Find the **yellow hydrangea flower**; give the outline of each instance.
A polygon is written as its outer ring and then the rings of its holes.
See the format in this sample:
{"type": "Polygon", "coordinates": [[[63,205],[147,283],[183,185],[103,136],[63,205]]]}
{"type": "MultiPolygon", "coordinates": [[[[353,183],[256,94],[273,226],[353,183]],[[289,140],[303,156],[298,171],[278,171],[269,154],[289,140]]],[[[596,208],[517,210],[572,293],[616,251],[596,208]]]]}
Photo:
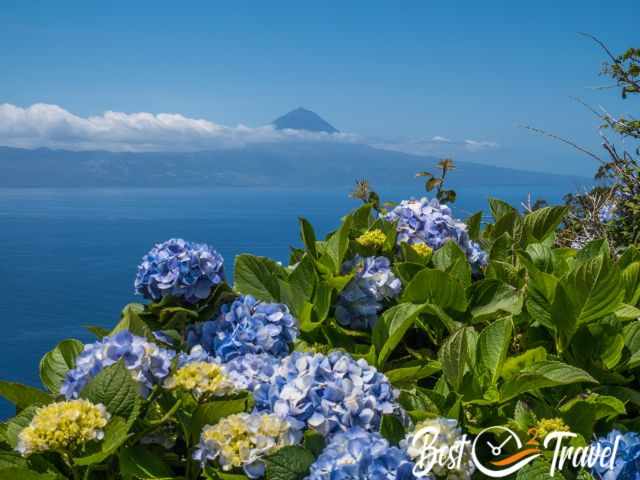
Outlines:
{"type": "Polygon", "coordinates": [[[415,252],[419,255],[423,257],[427,257],[432,254],[433,250],[432,248],[425,243],[415,243],[417,244],[412,244],[411,246],[415,252]]]}
{"type": "Polygon", "coordinates": [[[60,451],[73,451],[89,441],[102,439],[104,435],[103,428],[107,425],[110,415],[102,404],[95,404],[83,399],[53,403],[37,409],[31,423],[19,433],[18,444],[16,450],[25,456],[35,453],[55,450],[60,451]]]}
{"type": "Polygon", "coordinates": [[[204,464],[209,461],[216,459],[224,471],[242,467],[247,471],[255,472],[263,467],[260,460],[264,457],[287,445],[293,445],[300,440],[300,433],[293,430],[288,422],[274,414],[260,413],[239,413],[224,418],[214,425],[205,427],[202,432],[199,446],[194,455],[195,459],[199,460],[204,464]]]}
{"type": "Polygon", "coordinates": [[[549,419],[542,419],[538,421],[534,428],[529,430],[529,434],[534,438],[539,441],[543,441],[546,436],[551,433],[555,431],[560,431],[567,432],[571,429],[566,425],[562,419],[558,418],[551,418],[549,419]]]}
{"type": "Polygon", "coordinates": [[[357,243],[365,247],[377,248],[381,248],[384,244],[387,238],[383,231],[379,229],[375,229],[367,232],[359,236],[356,240],[357,243]]]}
{"type": "Polygon", "coordinates": [[[192,392],[196,398],[200,398],[204,396],[222,396],[232,394],[236,392],[235,384],[226,376],[223,368],[219,364],[207,362],[191,362],[178,369],[176,373],[165,381],[165,387],[171,389],[180,389],[192,392]]]}

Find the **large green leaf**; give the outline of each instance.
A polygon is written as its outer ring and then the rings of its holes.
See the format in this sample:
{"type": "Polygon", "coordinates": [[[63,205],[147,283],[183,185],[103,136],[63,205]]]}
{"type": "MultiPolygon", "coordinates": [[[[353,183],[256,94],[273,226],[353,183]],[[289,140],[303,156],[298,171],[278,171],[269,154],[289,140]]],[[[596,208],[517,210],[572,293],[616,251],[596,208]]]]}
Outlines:
{"type": "Polygon", "coordinates": [[[500,374],[500,368],[506,357],[509,347],[513,330],[512,319],[508,317],[496,321],[484,328],[478,337],[476,353],[476,366],[481,378],[486,377],[491,385],[496,384],[500,374]]]}
{"type": "Polygon", "coordinates": [[[521,372],[539,362],[546,360],[547,356],[547,351],[543,346],[532,349],[530,349],[518,355],[506,358],[500,369],[500,375],[504,380],[509,380],[517,376],[521,372]]]}
{"type": "Polygon", "coordinates": [[[104,405],[110,414],[128,418],[139,400],[138,385],[133,379],[130,372],[125,367],[123,361],[120,361],[104,369],[93,378],[81,392],[81,397],[87,399],[96,404],[100,403],[104,405]]]}
{"type": "Polygon", "coordinates": [[[564,421],[571,427],[571,431],[582,435],[586,438],[592,437],[594,424],[599,420],[604,419],[613,420],[617,417],[626,413],[624,403],[618,399],[612,396],[593,394],[581,395],[572,399],[560,406],[559,410],[562,414],[564,421]]]}
{"type": "Polygon", "coordinates": [[[335,268],[334,273],[338,273],[341,267],[349,245],[349,237],[352,220],[348,215],[344,220],[339,229],[328,238],[326,242],[326,253],[331,259],[335,268]]]}
{"type": "Polygon", "coordinates": [[[462,284],[456,280],[453,276],[440,270],[425,268],[413,277],[411,281],[405,288],[402,297],[403,301],[418,304],[430,303],[445,309],[451,309],[459,311],[465,311],[467,306],[467,302],[462,284]]]}
{"type": "Polygon", "coordinates": [[[37,405],[31,405],[24,409],[17,415],[6,422],[6,430],[5,434],[7,442],[12,449],[17,448],[19,434],[23,429],[29,425],[38,407],[37,405]]]}
{"type": "Polygon", "coordinates": [[[506,215],[516,212],[517,214],[517,210],[506,202],[493,198],[489,198],[489,203],[492,215],[496,221],[506,215]]]}
{"type": "Polygon", "coordinates": [[[546,360],[535,364],[527,368],[511,379],[505,382],[502,388],[501,395],[501,399],[504,401],[514,398],[523,393],[530,392],[540,389],[578,383],[598,383],[593,377],[583,370],[559,361],[546,360]]]}
{"type": "Polygon", "coordinates": [[[382,367],[389,356],[402,339],[407,330],[411,327],[422,310],[424,306],[408,303],[401,303],[385,311],[375,324],[372,335],[374,345],[378,354],[378,367],[382,367]]]}
{"type": "Polygon", "coordinates": [[[307,476],[311,465],[315,460],[314,454],[302,447],[296,446],[287,446],[278,450],[276,453],[265,458],[266,469],[265,476],[266,480],[301,480],[307,476]]]}
{"type": "Polygon", "coordinates": [[[246,411],[248,404],[248,400],[245,396],[241,398],[224,400],[218,400],[200,404],[196,409],[191,418],[190,429],[194,441],[198,438],[204,426],[209,425],[213,425],[223,418],[230,415],[246,411]]]}
{"type": "Polygon", "coordinates": [[[280,301],[280,292],[278,283],[278,279],[287,279],[287,274],[283,267],[272,260],[265,257],[254,256],[247,254],[241,254],[236,257],[235,262],[234,278],[236,290],[244,294],[251,295],[260,300],[267,301],[280,301]]]}
{"type": "Polygon", "coordinates": [[[625,303],[635,306],[640,302],[640,261],[634,262],[627,266],[622,272],[622,279],[625,290],[625,295],[624,299],[625,303]]]}
{"type": "Polygon", "coordinates": [[[390,382],[395,385],[410,384],[419,380],[430,376],[442,370],[440,362],[434,360],[426,361],[417,360],[410,363],[404,364],[400,367],[385,371],[384,373],[390,382]]]}
{"type": "Polygon", "coordinates": [[[465,288],[469,286],[471,282],[471,269],[466,255],[454,241],[449,240],[433,254],[432,260],[435,268],[444,271],[448,273],[462,284],[465,288]]]}
{"type": "Polygon", "coordinates": [[[541,242],[554,233],[558,226],[562,221],[568,210],[568,207],[562,206],[557,206],[553,207],[546,207],[533,211],[525,216],[523,221],[529,243],[536,242],[541,242]]]}
{"type": "Polygon", "coordinates": [[[581,263],[573,270],[560,280],[552,308],[552,320],[560,332],[561,347],[566,346],[574,334],[580,326],[604,317],[615,312],[619,308],[624,296],[624,290],[619,269],[606,257],[598,255],[581,263]]]}
{"type": "Polygon", "coordinates": [[[0,395],[16,406],[18,409],[22,409],[34,404],[40,405],[49,403],[52,399],[50,395],[40,389],[16,383],[4,381],[0,380],[0,395]]]}
{"type": "Polygon", "coordinates": [[[39,370],[41,380],[44,386],[52,393],[57,394],[67,372],[74,367],[76,358],[83,349],[83,343],[74,339],[69,339],[61,342],[52,350],[44,355],[40,363],[39,370]]]}
{"type": "Polygon", "coordinates": [[[124,448],[119,451],[119,461],[120,473],[126,478],[155,479],[165,479],[173,477],[173,473],[171,469],[162,459],[158,454],[141,445],[135,445],[124,448]]]}
{"type": "Polygon", "coordinates": [[[521,312],[523,304],[523,295],[519,290],[499,280],[491,279],[485,279],[474,283],[468,290],[471,307],[471,313],[473,317],[477,318],[494,316],[505,313],[515,315],[521,312]]]}
{"type": "Polygon", "coordinates": [[[317,258],[318,254],[316,248],[316,238],[314,230],[311,224],[304,218],[300,217],[299,221],[301,229],[301,238],[305,246],[306,250],[312,258],[317,258]]]}
{"type": "Polygon", "coordinates": [[[470,327],[465,327],[458,330],[446,339],[439,351],[439,360],[442,366],[444,376],[455,391],[461,391],[464,375],[474,363],[477,339],[477,333],[470,327]]]}
{"type": "Polygon", "coordinates": [[[152,334],[151,330],[142,318],[141,315],[144,311],[144,304],[135,303],[129,304],[123,309],[120,320],[110,333],[111,336],[123,330],[127,330],[132,333],[132,334],[147,338],[152,338],[152,334]]]}

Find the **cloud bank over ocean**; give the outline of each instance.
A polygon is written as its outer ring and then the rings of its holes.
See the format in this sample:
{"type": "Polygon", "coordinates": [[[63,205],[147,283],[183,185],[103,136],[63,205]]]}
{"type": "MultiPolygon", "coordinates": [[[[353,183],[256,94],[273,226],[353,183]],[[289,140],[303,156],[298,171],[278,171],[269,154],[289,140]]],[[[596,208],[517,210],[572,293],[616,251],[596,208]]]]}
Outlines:
{"type": "Polygon", "coordinates": [[[469,140],[458,141],[439,136],[435,136],[429,140],[374,141],[360,135],[349,133],[330,133],[288,129],[280,130],[271,125],[252,127],[243,125],[226,126],[204,119],[196,119],[173,113],[128,113],[109,111],[97,116],[82,117],[74,114],[57,105],[38,103],[25,108],[5,103],[0,105],[0,145],[5,146],[30,149],[43,147],[78,151],[93,150],[143,152],[183,152],[239,148],[254,144],[297,142],[333,142],[367,144],[378,148],[422,155],[453,154],[460,150],[471,152],[499,148],[496,142],[469,140]]]}

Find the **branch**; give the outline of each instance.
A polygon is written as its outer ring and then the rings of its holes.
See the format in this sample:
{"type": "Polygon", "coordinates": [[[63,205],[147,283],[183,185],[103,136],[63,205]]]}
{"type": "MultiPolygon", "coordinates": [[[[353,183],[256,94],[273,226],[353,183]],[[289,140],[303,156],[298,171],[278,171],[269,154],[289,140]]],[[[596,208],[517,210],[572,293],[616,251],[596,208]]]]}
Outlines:
{"type": "Polygon", "coordinates": [[[526,125],[520,125],[520,127],[530,130],[536,133],[541,134],[562,142],[591,157],[603,165],[607,164],[600,157],[585,148],[580,146],[573,142],[557,135],[551,133],[537,128],[526,125]]]}

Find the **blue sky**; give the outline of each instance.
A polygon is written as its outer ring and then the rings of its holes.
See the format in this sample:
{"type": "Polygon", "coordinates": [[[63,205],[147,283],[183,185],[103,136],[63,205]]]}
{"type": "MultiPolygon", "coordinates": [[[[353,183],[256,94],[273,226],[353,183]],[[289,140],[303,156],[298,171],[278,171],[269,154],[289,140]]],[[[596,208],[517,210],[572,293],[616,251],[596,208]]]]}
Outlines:
{"type": "Polygon", "coordinates": [[[563,135],[589,147],[598,149],[597,122],[571,95],[624,114],[634,106],[618,100],[618,92],[591,89],[608,82],[597,74],[604,55],[595,44],[576,33],[585,30],[603,39],[615,52],[640,43],[637,20],[640,16],[640,2],[622,0],[613,7],[607,1],[465,2],[212,2],[154,2],[86,1],[42,2],[4,0],[0,5],[0,69],[0,102],[24,108],[36,103],[54,104],[82,118],[108,111],[124,112],[179,113],[189,118],[204,118],[216,124],[259,126],[300,105],[314,110],[342,131],[357,133],[378,144],[419,144],[421,140],[440,136],[459,143],[467,139],[500,146],[475,152],[461,152],[464,159],[544,170],[590,174],[595,165],[563,146],[519,128],[518,124],[530,124],[563,135]]]}

